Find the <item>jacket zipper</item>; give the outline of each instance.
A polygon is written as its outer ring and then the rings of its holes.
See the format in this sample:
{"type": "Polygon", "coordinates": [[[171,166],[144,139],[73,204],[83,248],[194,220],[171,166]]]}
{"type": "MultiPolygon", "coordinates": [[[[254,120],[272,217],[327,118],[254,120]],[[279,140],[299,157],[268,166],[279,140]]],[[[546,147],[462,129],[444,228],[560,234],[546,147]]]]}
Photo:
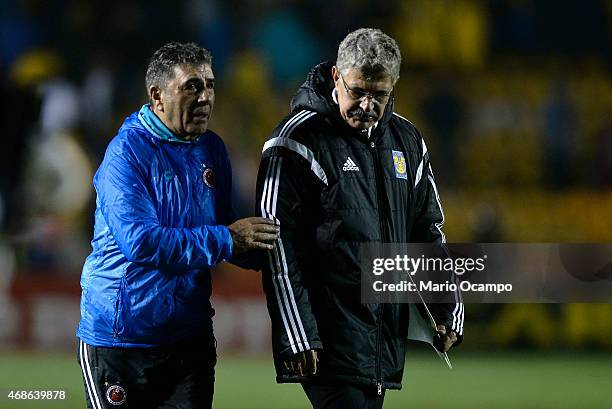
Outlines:
{"type": "Polygon", "coordinates": [[[378,313],[377,332],[377,392],[378,396],[382,396],[382,386],[383,388],[382,372],[381,368],[382,364],[381,362],[382,358],[382,344],[381,340],[382,334],[382,320],[383,316],[384,304],[380,304],[378,308],[379,314],[378,313]]]}
{"type": "MultiPolygon", "coordinates": [[[[381,173],[380,162],[375,142],[370,140],[370,146],[374,161],[377,199],[379,210],[379,226],[383,243],[388,242],[387,232],[385,228],[385,224],[386,208],[383,201],[384,187],[384,180],[381,173]]],[[[377,351],[376,362],[376,384],[378,396],[382,396],[383,383],[382,376],[382,344],[381,340],[382,336],[382,322],[385,304],[379,304],[378,309],[377,332],[376,347],[377,351]]]]}

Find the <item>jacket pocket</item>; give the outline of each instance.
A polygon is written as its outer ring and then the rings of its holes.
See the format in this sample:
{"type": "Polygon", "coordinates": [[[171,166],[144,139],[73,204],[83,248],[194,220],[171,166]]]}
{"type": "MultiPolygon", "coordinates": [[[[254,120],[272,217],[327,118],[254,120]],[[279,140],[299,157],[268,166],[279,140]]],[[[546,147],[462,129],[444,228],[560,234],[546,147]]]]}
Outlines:
{"type": "Polygon", "coordinates": [[[172,331],[175,323],[175,302],[174,298],[175,280],[162,280],[163,276],[159,275],[153,285],[143,287],[131,282],[129,277],[123,279],[116,329],[117,336],[121,341],[140,342],[144,340],[151,340],[172,331]]]}
{"type": "Polygon", "coordinates": [[[119,329],[121,310],[122,308],[123,294],[125,290],[125,285],[126,285],[124,276],[121,277],[120,285],[115,302],[114,310],[113,329],[113,338],[118,338],[120,329],[119,329]]]}

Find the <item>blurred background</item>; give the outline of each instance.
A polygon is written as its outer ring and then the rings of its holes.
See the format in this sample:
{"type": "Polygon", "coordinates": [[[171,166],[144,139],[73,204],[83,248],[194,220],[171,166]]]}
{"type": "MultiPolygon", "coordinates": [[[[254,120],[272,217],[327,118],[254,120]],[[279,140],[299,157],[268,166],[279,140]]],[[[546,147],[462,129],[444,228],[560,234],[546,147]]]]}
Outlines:
{"type": "MultiPolygon", "coordinates": [[[[3,0],[0,5],[0,114],[4,130],[0,145],[0,390],[54,388],[69,391],[67,402],[13,402],[0,396],[0,408],[84,408],[80,372],[74,356],[81,266],[90,249],[95,199],[91,181],[106,147],[125,117],[145,103],[144,74],[151,53],[168,40],[194,41],[211,50],[218,89],[211,126],[228,144],[234,169],[234,204],[240,216],[252,215],[255,182],[261,147],[275,125],[289,112],[289,100],[312,66],[323,60],[335,60],[337,45],[348,32],[360,27],[378,27],[398,40],[403,55],[401,77],[395,89],[395,111],[413,121],[426,138],[446,215],[446,234],[449,242],[612,242],[612,0],[418,0],[406,1],[326,0],[259,1],[3,0]]],[[[402,392],[389,393],[386,407],[455,408],[611,408],[612,340],[612,304],[523,305],[468,305],[465,344],[451,354],[456,366],[451,374],[425,346],[410,347],[402,392]]],[[[275,386],[269,348],[269,324],[258,273],[221,265],[214,277],[215,325],[220,354],[215,408],[308,408],[308,404],[297,386],[275,386]]]]}

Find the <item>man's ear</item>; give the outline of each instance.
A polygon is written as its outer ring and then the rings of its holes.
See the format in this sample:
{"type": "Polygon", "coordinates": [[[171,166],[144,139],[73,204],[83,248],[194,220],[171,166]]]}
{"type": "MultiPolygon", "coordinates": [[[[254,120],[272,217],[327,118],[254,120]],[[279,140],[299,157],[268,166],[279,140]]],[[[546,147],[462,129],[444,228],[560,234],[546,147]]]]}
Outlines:
{"type": "Polygon", "coordinates": [[[149,95],[152,107],[156,110],[164,112],[163,111],[162,95],[162,91],[160,87],[156,86],[151,86],[149,89],[149,95]]]}
{"type": "Polygon", "coordinates": [[[340,77],[339,73],[339,69],[334,65],[332,68],[332,78],[335,84],[336,83],[340,77]]]}

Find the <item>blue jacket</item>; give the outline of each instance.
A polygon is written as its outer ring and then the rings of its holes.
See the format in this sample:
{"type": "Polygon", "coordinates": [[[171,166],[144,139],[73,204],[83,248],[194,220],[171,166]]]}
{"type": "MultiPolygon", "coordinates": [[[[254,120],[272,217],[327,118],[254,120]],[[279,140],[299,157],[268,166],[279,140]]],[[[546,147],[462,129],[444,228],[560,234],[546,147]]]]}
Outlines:
{"type": "Polygon", "coordinates": [[[224,143],[214,132],[208,131],[192,142],[178,141],[156,116],[145,107],[128,117],[108,147],[103,161],[94,177],[94,186],[97,194],[92,252],[85,261],[81,278],[81,318],[76,335],[86,343],[97,346],[146,347],[168,344],[187,337],[197,331],[212,330],[211,284],[210,268],[232,255],[232,240],[227,225],[233,221],[231,202],[231,167],[224,143]]]}

